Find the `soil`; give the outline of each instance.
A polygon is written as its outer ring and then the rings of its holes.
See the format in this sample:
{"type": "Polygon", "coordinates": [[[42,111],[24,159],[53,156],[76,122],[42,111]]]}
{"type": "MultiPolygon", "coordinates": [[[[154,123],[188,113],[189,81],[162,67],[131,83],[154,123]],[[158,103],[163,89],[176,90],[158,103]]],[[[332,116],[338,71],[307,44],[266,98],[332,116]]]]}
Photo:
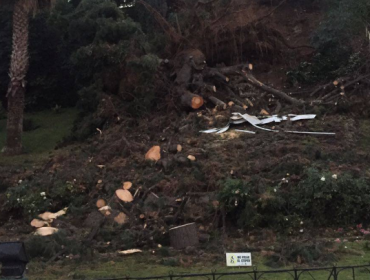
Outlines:
{"type": "MultiPolygon", "coordinates": [[[[252,177],[267,184],[278,183],[289,174],[290,180],[300,182],[300,171],[313,165],[339,174],[349,170],[360,173],[369,172],[367,161],[370,141],[367,135],[370,129],[370,123],[362,119],[363,113],[352,110],[344,99],[334,106],[326,107],[315,105],[295,107],[284,103],[280,114],[299,114],[314,113],[318,116],[313,120],[284,123],[266,126],[301,131],[314,131],[335,132],[335,136],[316,136],[276,133],[253,129],[248,125],[236,125],[223,134],[201,134],[200,130],[227,125],[231,111],[217,111],[209,104],[199,110],[187,112],[174,110],[169,112],[155,112],[149,117],[141,119],[129,118],[119,121],[86,141],[38,166],[28,168],[9,166],[0,166],[0,177],[2,184],[11,187],[16,186],[21,179],[52,189],[58,182],[72,182],[73,186],[86,195],[86,204],[79,210],[66,215],[59,225],[77,240],[85,241],[97,225],[103,225],[100,229],[115,231],[117,226],[108,219],[101,224],[102,217],[95,207],[96,200],[103,198],[121,211],[120,205],[114,197],[114,192],[125,181],[133,182],[132,193],[138,192],[138,197],[143,199],[150,191],[162,197],[179,199],[190,193],[207,193],[196,197],[191,196],[175,223],[196,222],[201,233],[210,234],[221,231],[221,219],[210,214],[208,202],[214,200],[214,192],[220,191],[220,182],[226,178],[235,178],[250,181],[252,177]],[[144,155],[154,145],[161,146],[161,160],[156,163],[145,161],[144,155]],[[254,135],[235,132],[233,128],[250,129],[258,132],[254,135]],[[170,145],[182,145],[182,151],[175,153],[169,151],[170,145]],[[188,155],[195,156],[195,161],[188,160],[188,155]],[[342,114],[343,107],[351,113],[342,114]]],[[[290,45],[308,45],[312,29],[318,24],[321,16],[316,7],[296,6],[283,6],[268,18],[268,25],[280,30],[290,45]]],[[[284,88],[286,70],[307,59],[312,53],[311,49],[303,48],[289,52],[287,59],[254,59],[255,75],[263,82],[277,88],[284,88]]],[[[34,230],[29,225],[30,217],[2,211],[0,215],[0,234],[2,241],[28,239],[34,230]]],[[[259,251],[275,243],[277,233],[267,229],[247,233],[228,227],[231,239],[225,243],[225,247],[232,248],[232,238],[248,238],[259,251]],[[261,242],[251,240],[251,236],[263,235],[261,242]]],[[[255,106],[248,108],[247,114],[258,115],[262,109],[273,113],[276,104],[270,105],[267,97],[256,100],[255,106]]],[[[97,252],[104,253],[120,249],[122,244],[107,245],[101,234],[96,241],[93,235],[92,245],[97,252]]],[[[226,20],[230,25],[238,26],[249,23],[242,10],[226,20]]],[[[152,225],[153,230],[161,229],[155,218],[147,217],[141,222],[134,221],[145,229],[144,224],[152,225]]],[[[141,238],[148,237],[141,245],[146,248],[156,247],[158,243],[143,231],[141,238]]],[[[166,214],[174,216],[182,202],[168,208],[166,214]]],[[[5,204],[6,192],[0,190],[0,203],[5,204]]],[[[313,231],[304,236],[297,235],[293,238],[304,239],[318,231],[313,231]]],[[[55,203],[49,211],[56,211],[58,207],[67,206],[55,203]]],[[[132,214],[139,210],[132,206],[132,214]]]]}

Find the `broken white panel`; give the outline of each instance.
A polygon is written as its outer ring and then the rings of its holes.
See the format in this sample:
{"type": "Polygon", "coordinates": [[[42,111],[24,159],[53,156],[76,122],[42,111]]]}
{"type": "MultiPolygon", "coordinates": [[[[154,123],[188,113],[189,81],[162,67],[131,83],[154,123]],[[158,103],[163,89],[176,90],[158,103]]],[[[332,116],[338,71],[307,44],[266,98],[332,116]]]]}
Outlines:
{"type": "Polygon", "coordinates": [[[243,130],[235,129],[235,131],[239,132],[252,134],[256,134],[256,132],[247,130],[243,130]]]}
{"type": "Polygon", "coordinates": [[[242,119],[242,117],[240,116],[234,115],[229,118],[234,121],[242,119]]]}
{"type": "Polygon", "coordinates": [[[312,132],[296,131],[284,131],[288,133],[299,134],[303,134],[318,135],[336,135],[336,133],[326,132],[312,132]]]}
{"type": "Polygon", "coordinates": [[[214,133],[219,131],[219,129],[217,128],[213,128],[211,129],[200,131],[200,133],[214,133]]]}
{"type": "Polygon", "coordinates": [[[231,121],[232,124],[241,124],[247,122],[246,120],[242,119],[239,120],[231,121]]]}
{"type": "Polygon", "coordinates": [[[216,134],[220,134],[225,132],[230,128],[230,124],[228,124],[228,125],[218,130],[220,131],[216,132],[216,134]]]}
{"type": "Polygon", "coordinates": [[[268,118],[262,119],[260,124],[266,124],[274,122],[279,123],[284,119],[277,117],[279,116],[273,116],[268,118]]]}
{"type": "Polygon", "coordinates": [[[260,121],[257,117],[246,114],[243,114],[243,115],[239,113],[235,113],[239,115],[243,118],[248,122],[253,125],[256,125],[261,124],[261,119],[260,121]]]}
{"type": "Polygon", "coordinates": [[[230,123],[224,127],[220,128],[215,128],[207,130],[200,131],[200,133],[206,133],[208,134],[213,133],[220,134],[226,132],[230,127],[230,123]]]}
{"type": "Polygon", "coordinates": [[[279,130],[275,130],[264,128],[256,125],[252,125],[255,127],[259,129],[271,132],[279,132],[279,130]]]}
{"type": "Polygon", "coordinates": [[[310,114],[306,115],[297,115],[293,117],[290,118],[291,122],[292,121],[304,120],[315,119],[316,115],[314,114],[310,114]]]}

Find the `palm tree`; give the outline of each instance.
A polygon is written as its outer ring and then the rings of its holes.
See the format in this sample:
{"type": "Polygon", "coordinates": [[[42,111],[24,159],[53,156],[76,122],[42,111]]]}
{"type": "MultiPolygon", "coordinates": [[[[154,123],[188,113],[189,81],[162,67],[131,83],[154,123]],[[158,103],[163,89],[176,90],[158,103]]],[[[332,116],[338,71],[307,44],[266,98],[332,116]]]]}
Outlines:
{"type": "Polygon", "coordinates": [[[3,149],[3,153],[7,155],[14,155],[22,153],[23,114],[24,114],[26,80],[25,80],[28,69],[29,61],[28,45],[29,41],[29,23],[31,15],[32,15],[44,8],[49,8],[54,4],[54,0],[0,0],[0,5],[13,5],[13,29],[12,50],[10,70],[10,81],[7,94],[8,102],[7,127],[7,135],[5,147],[3,149]]]}

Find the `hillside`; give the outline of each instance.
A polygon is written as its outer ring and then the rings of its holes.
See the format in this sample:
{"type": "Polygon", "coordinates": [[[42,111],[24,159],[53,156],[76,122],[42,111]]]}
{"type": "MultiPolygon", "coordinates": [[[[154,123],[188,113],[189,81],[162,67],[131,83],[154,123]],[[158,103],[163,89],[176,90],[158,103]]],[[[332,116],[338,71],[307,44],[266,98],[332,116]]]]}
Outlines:
{"type": "MultiPolygon", "coordinates": [[[[122,8],[113,1],[88,3],[83,0],[66,4],[61,1],[50,15],[40,15],[31,22],[31,60],[23,139],[24,153],[16,156],[0,155],[0,241],[23,240],[33,263],[31,277],[40,275],[45,262],[54,266],[43,272],[45,279],[65,279],[65,269],[72,272],[71,262],[82,268],[91,263],[113,262],[106,266],[101,264],[102,275],[92,273],[90,268],[72,276],[76,279],[120,276],[110,270],[110,265],[141,266],[140,257],[121,257],[117,251],[139,248],[155,265],[146,269],[162,274],[167,266],[188,269],[194,266],[201,272],[223,264],[225,252],[247,251],[255,254],[256,263],[265,267],[320,266],[335,263],[358,263],[368,259],[367,248],[370,202],[370,177],[368,159],[370,141],[368,59],[368,42],[354,32],[348,44],[329,45],[325,27],[331,22],[329,8],[314,1],[231,1],[228,6],[221,1],[175,1],[171,4],[160,1],[136,1],[134,7],[122,8]],[[194,223],[200,244],[176,250],[170,236],[171,228],[194,223]],[[45,63],[40,54],[51,57],[56,49],[55,62],[47,75],[40,66],[45,63]],[[31,221],[59,232],[46,236],[34,235],[38,227],[31,221]],[[42,39],[36,40],[38,27],[46,25],[42,39]],[[148,160],[150,148],[159,149],[148,160]]],[[[6,117],[0,119],[0,145],[5,143],[6,117]]],[[[0,68],[0,88],[8,82],[0,68]]],[[[335,40],[335,30],[330,29],[335,40]]]]}

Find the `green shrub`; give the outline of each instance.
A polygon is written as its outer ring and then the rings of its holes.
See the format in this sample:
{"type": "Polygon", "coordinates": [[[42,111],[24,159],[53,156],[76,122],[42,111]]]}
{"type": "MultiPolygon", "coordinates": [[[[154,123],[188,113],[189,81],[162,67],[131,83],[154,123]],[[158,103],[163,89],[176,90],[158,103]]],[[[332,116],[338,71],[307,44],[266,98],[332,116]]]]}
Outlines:
{"type": "Polygon", "coordinates": [[[30,218],[46,211],[58,211],[70,205],[76,206],[80,206],[86,202],[86,198],[83,198],[85,190],[81,189],[73,182],[65,182],[57,181],[48,188],[46,188],[28,181],[23,181],[16,186],[8,189],[6,195],[7,199],[5,205],[3,206],[5,211],[16,211],[26,217],[30,218]],[[77,202],[80,205],[76,205],[77,202]]]}
{"type": "Polygon", "coordinates": [[[347,173],[336,175],[329,172],[321,172],[316,169],[311,168],[306,171],[305,177],[291,193],[290,202],[294,207],[295,211],[301,213],[302,216],[320,226],[339,225],[350,225],[370,220],[370,184],[368,180],[364,178],[357,178],[347,173]]]}
{"type": "Polygon", "coordinates": [[[224,208],[227,214],[229,222],[240,228],[271,227],[289,233],[296,232],[310,225],[326,227],[352,225],[370,221],[370,183],[367,178],[354,176],[348,173],[337,175],[327,171],[320,171],[314,168],[308,168],[301,174],[302,180],[298,183],[290,182],[289,177],[283,179],[277,184],[266,185],[256,180],[248,182],[238,179],[227,179],[218,183],[221,187],[219,194],[220,206],[224,208]]]}
{"type": "Polygon", "coordinates": [[[48,260],[53,257],[58,253],[64,250],[65,254],[72,254],[76,255],[79,254],[83,254],[85,251],[81,242],[72,239],[67,236],[65,232],[61,231],[53,235],[49,236],[33,236],[26,241],[25,244],[28,256],[32,259],[41,259],[48,260]]]}
{"type": "Polygon", "coordinates": [[[333,79],[351,74],[360,67],[364,58],[364,54],[353,48],[353,41],[366,43],[365,30],[366,22],[369,22],[370,16],[370,3],[366,0],[360,0],[356,1],[350,0],[326,0],[321,3],[325,12],[324,19],[316,30],[312,38],[312,44],[316,47],[317,52],[311,60],[301,63],[298,67],[287,72],[288,80],[291,84],[301,83],[304,84],[313,84],[324,80],[333,79]]]}

